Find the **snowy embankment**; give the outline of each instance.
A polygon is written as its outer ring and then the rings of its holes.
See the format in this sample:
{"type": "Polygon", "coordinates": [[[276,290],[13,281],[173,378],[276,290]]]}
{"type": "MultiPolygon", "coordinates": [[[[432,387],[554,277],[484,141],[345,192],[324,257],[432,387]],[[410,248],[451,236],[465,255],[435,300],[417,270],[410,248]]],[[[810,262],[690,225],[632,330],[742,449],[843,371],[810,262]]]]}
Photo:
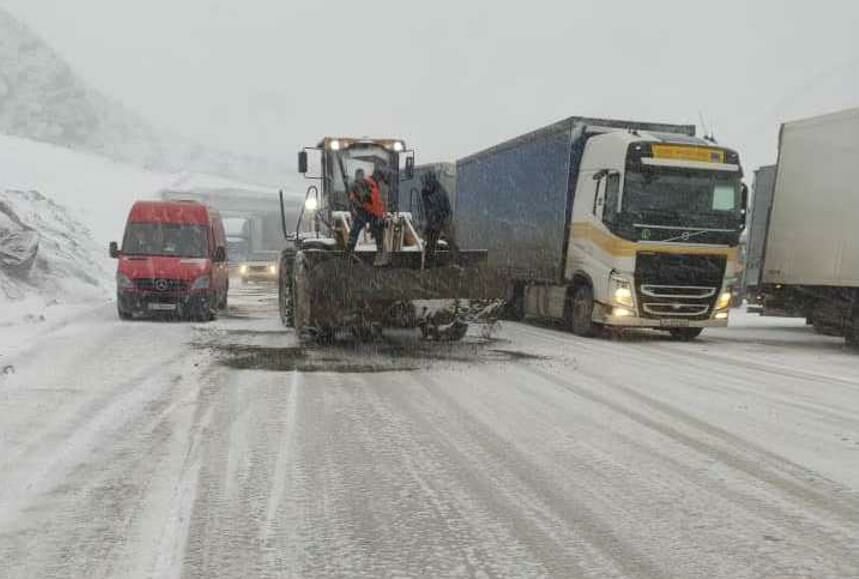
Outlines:
{"type": "Polygon", "coordinates": [[[92,155],[38,142],[0,135],[0,241],[12,255],[4,254],[0,274],[0,347],[7,351],[27,338],[66,321],[79,312],[109,299],[112,278],[107,246],[108,240],[120,238],[129,206],[135,199],[155,196],[160,189],[173,183],[174,176],[149,172],[92,155]]]}

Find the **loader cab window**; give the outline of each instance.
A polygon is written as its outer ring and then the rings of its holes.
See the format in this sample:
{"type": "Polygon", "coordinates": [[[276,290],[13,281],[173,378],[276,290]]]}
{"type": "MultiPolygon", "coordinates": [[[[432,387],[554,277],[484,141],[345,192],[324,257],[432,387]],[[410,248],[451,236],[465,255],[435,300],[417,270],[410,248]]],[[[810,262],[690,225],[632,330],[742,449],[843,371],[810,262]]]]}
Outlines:
{"type": "MultiPolygon", "coordinates": [[[[358,144],[351,147],[335,151],[329,150],[325,152],[324,165],[325,178],[333,210],[344,210],[348,209],[347,193],[355,183],[356,177],[361,176],[370,177],[377,169],[386,175],[391,183],[396,183],[397,167],[397,154],[381,146],[373,145],[363,146],[358,144]]],[[[382,187],[383,197],[388,201],[385,188],[382,187]]]]}

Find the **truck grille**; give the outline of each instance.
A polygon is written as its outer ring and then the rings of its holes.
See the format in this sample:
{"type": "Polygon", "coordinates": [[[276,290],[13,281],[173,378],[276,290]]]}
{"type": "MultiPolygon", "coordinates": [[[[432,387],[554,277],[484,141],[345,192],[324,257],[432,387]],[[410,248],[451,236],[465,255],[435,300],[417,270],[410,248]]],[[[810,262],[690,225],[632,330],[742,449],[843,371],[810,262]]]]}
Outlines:
{"type": "Polygon", "coordinates": [[[723,282],[727,257],[714,255],[690,255],[641,252],[637,254],[635,278],[636,293],[642,316],[650,318],[668,318],[679,317],[692,320],[704,320],[710,317],[723,282]]]}
{"type": "Polygon", "coordinates": [[[138,290],[143,291],[164,293],[175,292],[182,292],[188,290],[188,283],[182,280],[155,278],[142,278],[136,280],[136,285],[138,290]]]}

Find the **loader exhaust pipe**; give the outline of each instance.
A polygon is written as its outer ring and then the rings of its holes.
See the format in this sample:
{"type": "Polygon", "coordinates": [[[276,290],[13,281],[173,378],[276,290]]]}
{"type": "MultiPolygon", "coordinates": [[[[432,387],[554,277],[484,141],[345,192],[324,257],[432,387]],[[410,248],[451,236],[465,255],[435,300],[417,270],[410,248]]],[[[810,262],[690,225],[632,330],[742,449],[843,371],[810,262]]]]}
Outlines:
{"type": "Polygon", "coordinates": [[[289,240],[289,235],[287,229],[286,216],[285,211],[284,200],[283,189],[279,189],[279,197],[281,220],[282,230],[284,237],[284,239],[289,240]]]}

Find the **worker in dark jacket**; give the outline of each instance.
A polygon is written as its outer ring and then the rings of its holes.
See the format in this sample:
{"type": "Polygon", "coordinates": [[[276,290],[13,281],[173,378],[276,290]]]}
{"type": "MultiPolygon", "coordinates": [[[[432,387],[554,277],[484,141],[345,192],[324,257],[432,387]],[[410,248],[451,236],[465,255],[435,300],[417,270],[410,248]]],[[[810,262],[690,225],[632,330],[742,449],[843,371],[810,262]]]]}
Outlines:
{"type": "Polygon", "coordinates": [[[431,255],[435,252],[439,239],[444,239],[449,249],[455,257],[458,251],[453,229],[451,204],[447,193],[439,181],[435,173],[431,171],[423,176],[421,193],[425,225],[424,232],[427,255],[431,255]]]}
{"type": "Polygon", "coordinates": [[[380,183],[382,177],[380,173],[376,172],[370,177],[363,177],[363,171],[356,173],[356,180],[349,192],[349,197],[352,207],[352,224],[347,249],[350,253],[354,251],[359,237],[364,228],[368,225],[376,243],[377,251],[381,253],[383,249],[384,227],[384,219],[386,212],[385,204],[381,194],[380,183]]]}

